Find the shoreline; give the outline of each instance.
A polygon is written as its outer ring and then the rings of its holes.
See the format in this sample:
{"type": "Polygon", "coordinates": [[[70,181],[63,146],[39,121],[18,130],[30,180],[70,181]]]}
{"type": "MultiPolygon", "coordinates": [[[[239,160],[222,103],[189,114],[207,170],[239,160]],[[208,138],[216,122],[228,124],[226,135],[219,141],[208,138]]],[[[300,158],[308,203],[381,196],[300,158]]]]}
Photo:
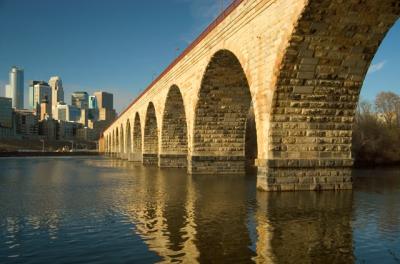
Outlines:
{"type": "Polygon", "coordinates": [[[47,152],[35,151],[33,152],[0,152],[0,157],[48,157],[55,156],[53,157],[73,156],[101,156],[101,153],[95,152],[47,152]]]}

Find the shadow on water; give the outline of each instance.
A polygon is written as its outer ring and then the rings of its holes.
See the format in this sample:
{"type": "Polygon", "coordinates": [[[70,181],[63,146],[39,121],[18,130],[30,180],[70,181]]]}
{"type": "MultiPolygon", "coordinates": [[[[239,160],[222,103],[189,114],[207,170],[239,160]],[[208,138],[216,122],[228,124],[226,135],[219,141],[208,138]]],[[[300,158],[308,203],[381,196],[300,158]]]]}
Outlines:
{"type": "Polygon", "coordinates": [[[28,259],[32,263],[52,263],[56,259],[63,263],[78,261],[97,263],[145,263],[158,261],[192,263],[245,263],[249,262],[268,263],[349,263],[374,259],[368,252],[375,248],[375,255],[395,262],[400,223],[399,200],[399,181],[393,180],[392,188],[374,183],[375,179],[355,178],[360,182],[356,191],[320,192],[265,193],[256,191],[256,177],[252,174],[239,176],[187,175],[185,170],[149,168],[131,162],[98,158],[47,159],[42,158],[36,160],[20,159],[10,162],[0,161],[0,169],[8,173],[0,176],[0,256],[0,263],[17,263],[28,259]],[[380,249],[373,246],[379,238],[385,246],[380,249]],[[383,204],[389,207],[377,210],[383,204]]]}

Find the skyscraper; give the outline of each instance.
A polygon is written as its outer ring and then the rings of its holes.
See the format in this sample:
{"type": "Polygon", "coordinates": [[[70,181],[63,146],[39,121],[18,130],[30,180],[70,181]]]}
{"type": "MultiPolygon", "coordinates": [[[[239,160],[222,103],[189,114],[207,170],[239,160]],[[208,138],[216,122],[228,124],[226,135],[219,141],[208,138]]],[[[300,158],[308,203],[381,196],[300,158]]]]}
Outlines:
{"type": "Polygon", "coordinates": [[[99,91],[100,92],[95,92],[94,95],[96,98],[97,104],[97,106],[100,110],[100,108],[113,109],[113,94],[105,92],[99,91]]]}
{"type": "MultiPolygon", "coordinates": [[[[29,108],[33,110],[35,110],[39,107],[42,102],[44,98],[47,98],[49,104],[51,105],[52,99],[52,93],[51,88],[46,81],[36,81],[34,80],[29,82],[29,108]]],[[[51,110],[47,113],[51,114],[51,110]]]]}
{"type": "Polygon", "coordinates": [[[57,106],[58,104],[64,102],[64,94],[62,82],[61,78],[58,76],[54,76],[50,78],[49,83],[50,86],[52,91],[52,98],[51,105],[53,116],[54,119],[58,119],[58,115],[57,106]]]}
{"type": "Polygon", "coordinates": [[[57,105],[57,103],[65,101],[64,100],[64,94],[62,82],[61,78],[58,76],[54,76],[50,78],[49,83],[50,86],[52,90],[52,96],[53,100],[52,105],[54,109],[57,105]]]}
{"type": "Polygon", "coordinates": [[[89,96],[89,109],[97,109],[97,103],[96,96],[89,96]]]}
{"type": "Polygon", "coordinates": [[[87,92],[81,91],[77,91],[79,92],[73,92],[71,96],[71,104],[76,107],[82,109],[87,109],[88,107],[88,97],[89,97],[87,92]]]}
{"type": "Polygon", "coordinates": [[[24,74],[23,70],[15,66],[13,66],[10,71],[9,76],[9,84],[6,88],[6,96],[10,98],[12,98],[12,107],[18,109],[23,109],[24,105],[24,74]]]}

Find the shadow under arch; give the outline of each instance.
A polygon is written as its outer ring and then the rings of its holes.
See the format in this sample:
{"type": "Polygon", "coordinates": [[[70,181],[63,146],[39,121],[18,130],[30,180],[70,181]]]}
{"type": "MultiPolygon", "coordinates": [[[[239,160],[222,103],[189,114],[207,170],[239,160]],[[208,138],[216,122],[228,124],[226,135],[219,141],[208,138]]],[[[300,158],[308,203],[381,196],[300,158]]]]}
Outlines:
{"type": "Polygon", "coordinates": [[[252,99],[248,82],[242,66],[236,56],[230,50],[220,50],[212,56],[203,76],[195,110],[195,119],[193,131],[193,152],[189,158],[188,171],[193,174],[241,174],[245,172],[245,160],[246,124],[247,118],[251,109],[252,99]]]}
{"type": "Polygon", "coordinates": [[[124,159],[126,158],[125,151],[125,144],[124,129],[122,123],[120,126],[120,141],[119,139],[120,145],[120,150],[119,148],[120,154],[120,158],[124,159]]]}
{"type": "Polygon", "coordinates": [[[134,118],[133,127],[133,134],[132,151],[131,160],[134,161],[141,162],[143,154],[142,153],[142,133],[140,117],[138,112],[137,111],[134,118]]]}
{"type": "Polygon", "coordinates": [[[158,144],[159,140],[158,139],[158,128],[155,108],[153,103],[150,101],[147,108],[145,120],[144,134],[143,151],[143,165],[158,165],[158,148],[159,150],[158,144]]]}
{"type": "Polygon", "coordinates": [[[128,118],[126,122],[125,135],[125,150],[126,158],[129,160],[131,160],[131,155],[132,145],[131,138],[132,134],[131,133],[131,128],[130,121],[128,118]]]}
{"type": "Polygon", "coordinates": [[[162,122],[161,139],[161,147],[159,159],[159,167],[187,167],[188,140],[187,127],[187,123],[183,98],[178,86],[172,85],[169,90],[166,98],[162,122]]]}

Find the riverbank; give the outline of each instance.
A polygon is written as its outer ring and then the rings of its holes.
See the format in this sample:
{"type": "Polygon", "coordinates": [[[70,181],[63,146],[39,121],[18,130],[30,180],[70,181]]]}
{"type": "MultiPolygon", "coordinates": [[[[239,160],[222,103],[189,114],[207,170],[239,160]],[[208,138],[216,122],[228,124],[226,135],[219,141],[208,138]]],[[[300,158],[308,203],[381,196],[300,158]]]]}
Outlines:
{"type": "Polygon", "coordinates": [[[102,154],[98,152],[81,151],[83,152],[34,152],[20,152],[14,151],[16,152],[0,152],[0,157],[33,157],[37,156],[42,157],[52,156],[56,157],[65,156],[98,156],[102,154]]]}

